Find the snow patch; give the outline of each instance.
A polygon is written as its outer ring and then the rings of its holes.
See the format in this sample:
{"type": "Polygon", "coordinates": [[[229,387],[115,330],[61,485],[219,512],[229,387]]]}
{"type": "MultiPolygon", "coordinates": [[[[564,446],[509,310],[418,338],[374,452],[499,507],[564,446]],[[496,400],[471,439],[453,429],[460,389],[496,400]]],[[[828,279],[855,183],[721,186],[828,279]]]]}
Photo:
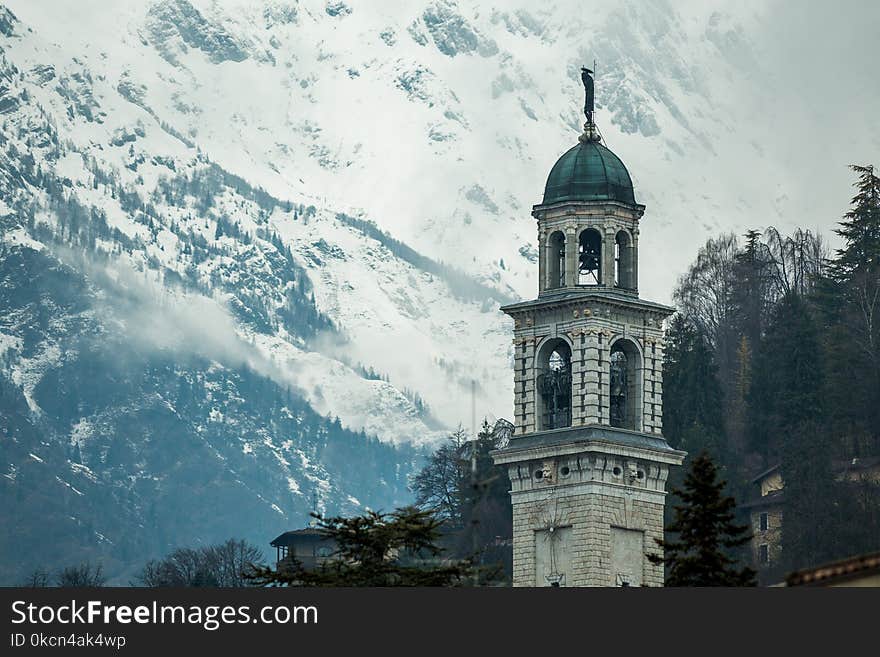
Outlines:
{"type": "Polygon", "coordinates": [[[83,496],[83,493],[69,483],[60,478],[61,477],[56,476],[55,478],[57,481],[73,491],[76,495],[83,496]]]}
{"type": "Polygon", "coordinates": [[[11,245],[20,246],[34,250],[41,251],[45,248],[43,244],[31,238],[24,228],[20,227],[6,232],[2,234],[2,241],[11,245]]]}

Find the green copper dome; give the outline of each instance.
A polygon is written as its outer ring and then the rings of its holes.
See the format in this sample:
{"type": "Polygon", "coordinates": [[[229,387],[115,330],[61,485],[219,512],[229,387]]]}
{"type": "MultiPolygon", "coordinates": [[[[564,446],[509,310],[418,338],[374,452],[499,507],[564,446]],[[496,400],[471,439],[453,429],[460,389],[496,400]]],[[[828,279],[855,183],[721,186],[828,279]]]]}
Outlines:
{"type": "Polygon", "coordinates": [[[632,205],[636,205],[631,178],[625,166],[615,154],[595,140],[585,140],[564,153],[553,167],[548,177],[544,194],[543,205],[566,201],[618,201],[632,205]]]}

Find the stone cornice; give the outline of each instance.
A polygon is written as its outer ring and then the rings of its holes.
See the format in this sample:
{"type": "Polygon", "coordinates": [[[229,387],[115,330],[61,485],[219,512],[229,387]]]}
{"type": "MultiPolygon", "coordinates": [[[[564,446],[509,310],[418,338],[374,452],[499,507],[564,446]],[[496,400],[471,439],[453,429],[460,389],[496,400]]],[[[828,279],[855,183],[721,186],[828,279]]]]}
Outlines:
{"type": "Polygon", "coordinates": [[[492,452],[495,462],[501,464],[515,463],[526,460],[536,460],[565,455],[587,454],[592,453],[644,459],[678,466],[687,453],[671,448],[661,436],[602,425],[585,425],[587,426],[539,432],[512,438],[506,448],[492,452]]]}
{"type": "Polygon", "coordinates": [[[584,481],[570,484],[556,484],[551,487],[511,491],[511,497],[518,502],[546,502],[549,494],[580,495],[607,495],[616,497],[625,496],[638,501],[662,504],[667,494],[664,490],[657,490],[645,488],[635,488],[626,485],[600,481],[584,481]]]}
{"type": "Polygon", "coordinates": [[[654,302],[641,299],[636,296],[630,297],[622,293],[617,293],[606,291],[588,291],[583,288],[567,288],[566,292],[546,294],[535,299],[502,306],[500,310],[515,319],[527,313],[548,308],[569,308],[573,309],[588,304],[622,308],[628,310],[636,310],[657,316],[663,319],[675,313],[675,308],[654,302]]]}
{"type": "Polygon", "coordinates": [[[539,220],[546,214],[564,211],[559,214],[565,214],[565,210],[570,210],[572,214],[577,214],[579,210],[582,214],[593,214],[598,215],[602,214],[613,215],[635,214],[637,219],[643,216],[646,206],[641,204],[632,205],[618,201],[602,200],[604,201],[562,201],[548,205],[540,204],[534,205],[532,209],[532,216],[539,220]]]}

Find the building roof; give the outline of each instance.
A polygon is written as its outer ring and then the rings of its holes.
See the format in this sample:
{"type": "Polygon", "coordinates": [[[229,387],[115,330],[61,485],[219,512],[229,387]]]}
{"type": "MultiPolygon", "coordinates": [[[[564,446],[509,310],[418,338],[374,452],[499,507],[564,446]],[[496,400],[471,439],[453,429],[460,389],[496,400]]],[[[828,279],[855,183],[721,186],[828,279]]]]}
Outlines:
{"type": "Polygon", "coordinates": [[[780,506],[784,504],[786,499],[784,490],[773,490],[762,496],[754,496],[740,506],[745,509],[758,508],[762,508],[780,506]]]}
{"type": "Polygon", "coordinates": [[[759,482],[775,472],[781,467],[778,463],[763,471],[754,477],[751,481],[751,483],[759,483],[759,482]]]}
{"type": "MultiPolygon", "coordinates": [[[[880,456],[875,457],[865,457],[840,460],[836,460],[832,462],[832,472],[836,474],[855,473],[867,472],[880,466],[880,456]]],[[[752,479],[752,483],[758,483],[781,468],[781,463],[776,464],[759,473],[752,479]]]]}
{"type": "Polygon", "coordinates": [[[826,585],[838,581],[850,579],[863,575],[880,573],[880,552],[851,557],[846,559],[812,568],[794,572],[786,578],[786,586],[792,586],[826,585]]]}
{"type": "Polygon", "coordinates": [[[546,183],[543,201],[544,205],[567,201],[617,201],[636,206],[631,178],[623,163],[614,153],[597,141],[585,139],[562,155],[551,170],[546,183]]]}
{"type": "Polygon", "coordinates": [[[310,527],[302,529],[289,531],[283,533],[274,539],[270,544],[273,547],[289,546],[295,542],[304,540],[313,541],[324,540],[328,538],[322,529],[314,527],[310,527]]]}

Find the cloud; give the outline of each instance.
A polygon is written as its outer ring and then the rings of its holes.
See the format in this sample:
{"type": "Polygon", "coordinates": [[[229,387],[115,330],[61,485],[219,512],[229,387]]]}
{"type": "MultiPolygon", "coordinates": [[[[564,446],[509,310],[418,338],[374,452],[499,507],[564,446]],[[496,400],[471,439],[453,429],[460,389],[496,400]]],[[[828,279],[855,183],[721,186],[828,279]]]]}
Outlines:
{"type": "Polygon", "coordinates": [[[100,291],[94,310],[103,317],[106,325],[116,326],[126,341],[139,351],[171,354],[179,358],[199,357],[233,368],[245,366],[285,386],[292,384],[290,378],[284,375],[276,365],[253,345],[243,338],[231,313],[220,301],[203,295],[165,286],[157,278],[158,274],[151,270],[139,271],[122,259],[113,259],[101,264],[68,250],[56,250],[55,254],[64,261],[83,271],[100,291]]]}

